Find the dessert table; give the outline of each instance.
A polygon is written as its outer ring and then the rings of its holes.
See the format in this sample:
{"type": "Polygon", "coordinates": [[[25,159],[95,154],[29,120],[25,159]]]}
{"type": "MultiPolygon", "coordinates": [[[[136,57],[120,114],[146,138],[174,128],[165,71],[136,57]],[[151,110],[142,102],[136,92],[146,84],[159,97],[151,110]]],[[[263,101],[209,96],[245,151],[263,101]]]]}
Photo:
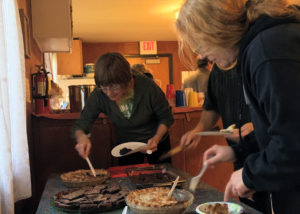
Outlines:
{"type": "MultiPolygon", "coordinates": [[[[52,174],[49,178],[44,189],[38,208],[36,214],[49,214],[66,213],[59,210],[51,205],[50,201],[52,196],[56,193],[68,189],[66,186],[64,186],[58,174],[52,174]]],[[[189,214],[196,214],[195,210],[198,205],[206,202],[217,201],[223,201],[223,193],[217,190],[201,181],[194,195],[195,197],[194,201],[192,205],[186,213],[189,214]]],[[[118,177],[116,178],[111,178],[116,180],[120,185],[125,185],[132,190],[136,188],[130,181],[127,177],[118,177]]],[[[244,207],[247,214],[259,214],[261,213],[248,206],[233,199],[231,201],[239,204],[244,207]]],[[[104,212],[100,212],[98,213],[113,214],[121,214],[124,207],[110,211],[104,212]]],[[[127,214],[133,214],[130,210],[127,214]]],[[[75,213],[81,213],[80,211],[75,213]]]]}

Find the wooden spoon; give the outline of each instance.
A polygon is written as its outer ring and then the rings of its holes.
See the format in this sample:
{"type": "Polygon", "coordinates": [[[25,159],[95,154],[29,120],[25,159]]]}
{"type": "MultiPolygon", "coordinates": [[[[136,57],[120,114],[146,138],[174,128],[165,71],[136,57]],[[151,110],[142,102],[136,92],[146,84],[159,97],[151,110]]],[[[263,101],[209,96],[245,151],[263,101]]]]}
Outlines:
{"type": "Polygon", "coordinates": [[[174,191],[179,179],[179,177],[178,175],[174,182],[171,189],[168,194],[167,196],[167,200],[170,200],[171,196],[172,196],[173,192],[174,191]]]}
{"type": "Polygon", "coordinates": [[[96,174],[93,166],[90,161],[88,157],[85,158],[91,170],[94,177],[96,177],[96,174]]]}

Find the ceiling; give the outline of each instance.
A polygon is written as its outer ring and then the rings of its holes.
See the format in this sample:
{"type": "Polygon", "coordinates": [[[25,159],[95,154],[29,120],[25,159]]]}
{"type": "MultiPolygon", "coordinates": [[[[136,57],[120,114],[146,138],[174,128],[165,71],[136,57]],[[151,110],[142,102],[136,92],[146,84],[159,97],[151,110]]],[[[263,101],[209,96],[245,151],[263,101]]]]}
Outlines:
{"type": "Polygon", "coordinates": [[[161,41],[176,41],[177,39],[174,26],[176,15],[182,3],[182,0],[72,0],[73,28],[73,36],[81,38],[85,42],[121,42],[144,41],[152,40],[161,41]]]}

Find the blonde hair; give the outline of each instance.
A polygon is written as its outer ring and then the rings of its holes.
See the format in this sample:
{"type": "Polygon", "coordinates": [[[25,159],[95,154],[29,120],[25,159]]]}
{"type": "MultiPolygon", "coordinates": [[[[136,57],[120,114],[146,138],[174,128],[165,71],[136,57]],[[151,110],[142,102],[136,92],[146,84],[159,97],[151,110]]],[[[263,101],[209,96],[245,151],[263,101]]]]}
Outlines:
{"type": "Polygon", "coordinates": [[[219,49],[230,49],[234,50],[239,48],[239,44],[243,36],[248,29],[250,24],[256,20],[260,16],[264,14],[273,17],[278,17],[286,15],[293,15],[300,16],[294,7],[289,7],[288,9],[289,3],[285,0],[207,0],[186,0],[181,9],[178,18],[175,23],[179,38],[179,54],[181,58],[191,58],[189,47],[197,47],[201,43],[219,49]]]}

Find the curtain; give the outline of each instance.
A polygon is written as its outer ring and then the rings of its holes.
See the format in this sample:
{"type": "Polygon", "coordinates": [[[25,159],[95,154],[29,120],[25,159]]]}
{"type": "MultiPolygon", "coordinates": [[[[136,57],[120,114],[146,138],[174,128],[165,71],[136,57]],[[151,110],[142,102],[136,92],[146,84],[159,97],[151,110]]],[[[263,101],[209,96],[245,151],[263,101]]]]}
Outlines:
{"type": "Polygon", "coordinates": [[[1,203],[0,205],[2,214],[14,214],[14,202],[31,196],[31,191],[30,172],[26,123],[26,102],[25,79],[25,63],[22,33],[17,3],[17,0],[0,0],[0,195],[1,203]]]}

